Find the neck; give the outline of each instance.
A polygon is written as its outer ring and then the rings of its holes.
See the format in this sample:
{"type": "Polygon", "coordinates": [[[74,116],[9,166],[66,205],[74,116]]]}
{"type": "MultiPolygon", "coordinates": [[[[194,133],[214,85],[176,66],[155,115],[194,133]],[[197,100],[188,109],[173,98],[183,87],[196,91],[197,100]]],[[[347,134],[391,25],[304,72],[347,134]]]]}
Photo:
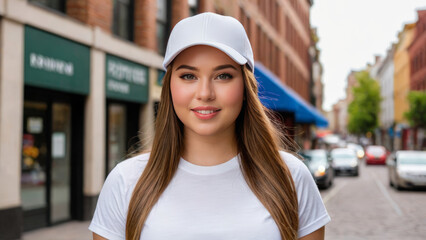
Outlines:
{"type": "Polygon", "coordinates": [[[185,132],[184,143],[185,141],[185,148],[183,158],[187,161],[196,165],[205,166],[212,166],[220,164],[225,162],[231,159],[237,155],[238,151],[237,144],[235,136],[234,131],[228,131],[216,136],[203,136],[197,135],[192,132],[185,132]]]}

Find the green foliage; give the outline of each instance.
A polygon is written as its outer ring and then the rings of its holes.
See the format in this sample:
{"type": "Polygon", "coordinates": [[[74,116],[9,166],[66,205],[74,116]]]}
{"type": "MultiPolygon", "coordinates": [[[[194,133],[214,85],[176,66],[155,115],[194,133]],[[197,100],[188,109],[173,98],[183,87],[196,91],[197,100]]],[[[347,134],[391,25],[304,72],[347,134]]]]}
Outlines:
{"type": "Polygon", "coordinates": [[[407,119],[412,127],[426,127],[426,92],[417,91],[414,91],[410,92],[407,98],[408,98],[409,104],[409,111],[405,113],[404,114],[404,115],[407,119]]]}
{"type": "Polygon", "coordinates": [[[380,87],[378,83],[373,79],[372,79],[367,71],[357,72],[355,76],[358,82],[358,85],[352,89],[354,97],[353,101],[349,104],[348,111],[349,115],[348,130],[350,133],[357,134],[364,134],[368,132],[373,132],[378,125],[378,116],[380,109],[380,103],[381,99],[380,94],[380,87]]]}

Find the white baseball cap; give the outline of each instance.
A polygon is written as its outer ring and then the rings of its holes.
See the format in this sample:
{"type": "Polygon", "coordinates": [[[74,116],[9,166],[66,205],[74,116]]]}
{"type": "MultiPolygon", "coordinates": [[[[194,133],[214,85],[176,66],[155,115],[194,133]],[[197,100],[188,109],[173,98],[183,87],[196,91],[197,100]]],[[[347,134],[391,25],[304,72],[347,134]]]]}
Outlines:
{"type": "Polygon", "coordinates": [[[244,28],[238,20],[229,16],[225,16],[209,12],[205,12],[182,20],[176,24],[171,33],[168,42],[163,65],[165,69],[174,59],[182,51],[192,46],[199,45],[205,45],[217,48],[226,54],[236,62],[241,65],[248,64],[251,70],[254,71],[254,62],[252,48],[244,28]]]}

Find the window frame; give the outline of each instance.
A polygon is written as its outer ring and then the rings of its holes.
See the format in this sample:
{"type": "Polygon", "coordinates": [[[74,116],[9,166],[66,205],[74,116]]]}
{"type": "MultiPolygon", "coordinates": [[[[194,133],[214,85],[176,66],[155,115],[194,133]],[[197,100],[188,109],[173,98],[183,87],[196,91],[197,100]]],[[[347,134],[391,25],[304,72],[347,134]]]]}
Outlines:
{"type": "Polygon", "coordinates": [[[157,0],[157,4],[156,23],[156,34],[157,52],[162,55],[164,55],[166,50],[167,43],[170,32],[171,22],[170,23],[171,15],[171,7],[172,1],[170,0],[157,0]],[[165,5],[165,14],[164,19],[160,18],[158,8],[159,10],[158,2],[160,1],[164,1],[165,5]],[[164,27],[163,32],[164,35],[162,40],[160,40],[159,35],[159,25],[161,25],[164,27]]]}
{"type": "Polygon", "coordinates": [[[48,4],[53,1],[54,0],[47,0],[49,3],[45,4],[43,0],[28,0],[28,3],[53,11],[63,14],[67,13],[66,12],[66,0],[56,0],[59,2],[60,6],[59,8],[56,8],[48,4]]]}
{"type": "Polygon", "coordinates": [[[111,31],[114,35],[118,37],[129,41],[133,41],[134,39],[134,5],[135,1],[133,0],[112,0],[112,4],[113,9],[112,20],[111,31]],[[120,3],[127,6],[125,6],[127,9],[127,21],[125,25],[127,29],[127,36],[124,36],[120,34],[121,27],[120,26],[120,21],[119,8],[116,6],[120,3]]]}

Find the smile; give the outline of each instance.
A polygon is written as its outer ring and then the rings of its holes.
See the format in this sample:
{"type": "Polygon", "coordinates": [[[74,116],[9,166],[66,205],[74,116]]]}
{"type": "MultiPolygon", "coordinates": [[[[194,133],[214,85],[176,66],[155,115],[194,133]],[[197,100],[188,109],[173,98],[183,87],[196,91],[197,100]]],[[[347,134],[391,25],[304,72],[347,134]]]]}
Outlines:
{"type": "Polygon", "coordinates": [[[198,107],[191,109],[197,118],[201,119],[202,120],[208,120],[213,118],[222,110],[217,108],[208,106],[201,106],[203,107],[198,107]]]}
{"type": "Polygon", "coordinates": [[[220,111],[221,110],[193,110],[196,112],[200,114],[212,114],[212,113],[220,111]]]}

